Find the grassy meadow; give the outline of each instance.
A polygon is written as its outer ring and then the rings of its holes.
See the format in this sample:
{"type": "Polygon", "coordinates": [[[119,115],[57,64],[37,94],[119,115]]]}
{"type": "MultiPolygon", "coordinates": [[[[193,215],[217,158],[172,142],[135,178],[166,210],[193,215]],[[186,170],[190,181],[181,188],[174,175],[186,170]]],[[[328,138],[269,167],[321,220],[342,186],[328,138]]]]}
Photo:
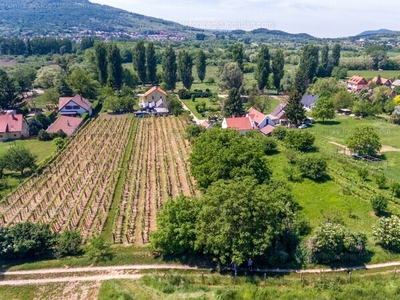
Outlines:
{"type": "Polygon", "coordinates": [[[400,77],[400,71],[396,70],[385,70],[381,71],[373,70],[349,70],[347,74],[349,78],[354,75],[363,77],[367,80],[369,80],[379,75],[384,78],[391,79],[395,78],[400,77]]]}

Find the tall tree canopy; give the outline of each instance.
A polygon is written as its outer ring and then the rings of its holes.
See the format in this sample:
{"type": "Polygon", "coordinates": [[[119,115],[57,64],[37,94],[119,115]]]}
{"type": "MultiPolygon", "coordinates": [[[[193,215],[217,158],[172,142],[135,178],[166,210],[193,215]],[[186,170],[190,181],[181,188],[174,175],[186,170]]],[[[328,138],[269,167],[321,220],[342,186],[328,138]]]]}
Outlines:
{"type": "Polygon", "coordinates": [[[186,89],[190,90],[192,84],[194,80],[193,76],[192,75],[193,64],[193,60],[191,56],[187,51],[184,50],[179,53],[178,60],[178,72],[179,76],[181,79],[183,84],[186,89]]]}
{"type": "Polygon", "coordinates": [[[134,68],[138,75],[140,80],[143,85],[146,83],[147,76],[146,67],[146,51],[145,47],[144,42],[143,40],[139,40],[135,45],[134,49],[133,50],[133,64],[134,68]]]}
{"type": "Polygon", "coordinates": [[[300,59],[300,63],[299,68],[303,73],[306,79],[308,79],[310,83],[316,74],[317,69],[319,61],[319,50],[318,46],[312,45],[307,45],[303,47],[303,51],[300,59]]]}
{"type": "Polygon", "coordinates": [[[289,96],[288,102],[286,107],[285,109],[286,117],[291,124],[299,125],[300,124],[305,120],[305,110],[304,110],[302,102],[301,103],[302,98],[302,94],[299,93],[297,89],[293,88],[289,96]]]}
{"type": "Polygon", "coordinates": [[[199,50],[198,54],[197,52],[196,64],[197,74],[201,82],[205,79],[206,73],[206,55],[203,50],[199,50]]]}
{"type": "Polygon", "coordinates": [[[332,48],[331,60],[332,68],[332,69],[337,66],[339,66],[340,59],[341,55],[341,48],[340,44],[336,43],[332,48]]]}
{"type": "Polygon", "coordinates": [[[220,82],[219,84],[222,90],[229,90],[233,88],[240,89],[243,83],[244,77],[243,78],[243,73],[237,63],[231,62],[223,65],[219,72],[220,82]]]}
{"type": "Polygon", "coordinates": [[[94,48],[95,52],[95,62],[97,67],[98,75],[98,79],[100,83],[100,84],[104,86],[107,82],[108,75],[107,60],[107,45],[103,42],[100,42],[96,43],[94,48]]]}
{"type": "Polygon", "coordinates": [[[229,263],[234,260],[239,265],[250,257],[257,258],[265,257],[268,251],[275,247],[281,238],[293,224],[298,207],[294,200],[289,188],[283,182],[258,185],[257,179],[246,177],[240,180],[217,181],[209,187],[202,201],[202,207],[199,214],[196,228],[197,234],[196,248],[207,254],[215,255],[221,263],[229,263]]]}
{"type": "Polygon", "coordinates": [[[261,183],[269,179],[270,175],[270,171],[264,158],[265,153],[257,146],[252,144],[258,140],[242,136],[238,131],[213,128],[200,135],[195,141],[193,145],[193,150],[190,156],[191,169],[192,173],[196,180],[199,187],[203,190],[207,189],[212,183],[220,179],[229,179],[247,176],[253,176],[261,183]]]}
{"type": "Polygon", "coordinates": [[[150,42],[147,44],[146,51],[146,62],[147,78],[150,83],[154,84],[157,80],[156,71],[157,73],[157,60],[155,50],[154,43],[150,42]]]}
{"type": "Polygon", "coordinates": [[[258,87],[261,92],[263,92],[264,88],[266,87],[268,83],[268,79],[271,71],[270,62],[270,57],[269,50],[268,46],[264,45],[263,45],[256,58],[256,65],[255,78],[257,81],[258,87]]]}
{"type": "Polygon", "coordinates": [[[4,109],[15,108],[22,102],[22,98],[18,97],[18,93],[13,81],[4,70],[0,70],[0,105],[1,109],[4,109]]]}
{"type": "Polygon", "coordinates": [[[243,71],[243,61],[244,57],[243,44],[241,43],[235,43],[233,46],[232,51],[233,61],[237,63],[240,69],[243,71]]]}
{"type": "Polygon", "coordinates": [[[317,119],[322,119],[323,123],[326,119],[334,119],[335,117],[335,109],[334,104],[332,99],[327,97],[322,97],[318,98],[312,110],[312,116],[317,119]]]}
{"type": "Polygon", "coordinates": [[[283,50],[279,49],[276,52],[272,62],[273,83],[276,90],[278,95],[281,88],[281,81],[284,75],[284,55],[283,50]]]}
{"type": "Polygon", "coordinates": [[[107,65],[108,71],[107,84],[111,87],[119,91],[122,87],[123,70],[122,65],[122,60],[120,50],[116,44],[113,44],[109,46],[107,56],[107,65]]]}
{"type": "Polygon", "coordinates": [[[224,106],[223,110],[224,114],[226,117],[230,117],[234,116],[237,117],[242,116],[244,115],[244,111],[240,93],[238,89],[234,88],[232,88],[229,93],[228,97],[224,102],[224,106]]]}
{"type": "Polygon", "coordinates": [[[164,53],[162,62],[163,76],[163,80],[167,86],[168,91],[169,90],[174,90],[176,86],[177,78],[177,70],[176,55],[174,50],[172,46],[167,46],[164,53]]]}

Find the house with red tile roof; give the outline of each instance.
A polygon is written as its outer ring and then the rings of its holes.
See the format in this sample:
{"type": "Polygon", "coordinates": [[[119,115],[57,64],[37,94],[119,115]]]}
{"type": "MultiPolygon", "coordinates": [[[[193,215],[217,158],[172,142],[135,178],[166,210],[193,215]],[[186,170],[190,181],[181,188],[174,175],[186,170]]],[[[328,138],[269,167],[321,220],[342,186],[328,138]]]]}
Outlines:
{"type": "Polygon", "coordinates": [[[282,125],[286,123],[286,118],[285,109],[287,104],[285,103],[280,103],[273,111],[269,116],[272,121],[276,124],[278,124],[282,125]]]}
{"type": "MultiPolygon", "coordinates": [[[[381,85],[384,85],[390,88],[392,84],[392,82],[388,79],[382,77],[380,78],[381,80],[381,85]]],[[[369,84],[374,83],[372,84],[376,84],[378,80],[378,76],[375,76],[369,83],[369,84]]]]}
{"type": "Polygon", "coordinates": [[[212,125],[208,120],[207,122],[206,120],[202,122],[201,126],[206,129],[210,129],[212,126],[212,125]]]}
{"type": "Polygon", "coordinates": [[[275,127],[271,125],[268,125],[266,126],[259,131],[263,133],[263,134],[268,136],[272,134],[272,133],[275,129],[277,127],[275,127]]]}
{"type": "Polygon", "coordinates": [[[29,137],[29,133],[28,124],[22,114],[18,114],[10,113],[11,114],[0,115],[0,140],[1,142],[9,140],[14,140],[21,139],[29,137]]]}
{"type": "Polygon", "coordinates": [[[347,83],[347,89],[352,92],[358,92],[364,89],[368,88],[368,83],[364,77],[358,76],[352,76],[347,83]]]}
{"type": "Polygon", "coordinates": [[[258,129],[261,129],[268,125],[270,125],[274,126],[275,124],[275,122],[267,115],[265,115],[252,107],[248,110],[247,116],[251,118],[255,125],[258,129]]]}
{"type": "Polygon", "coordinates": [[[256,127],[254,123],[251,118],[247,116],[248,117],[244,117],[224,118],[224,119],[221,126],[223,129],[233,129],[238,131],[242,133],[243,134],[250,130],[256,129],[256,127]]]}
{"type": "Polygon", "coordinates": [[[141,96],[140,105],[141,108],[154,108],[158,105],[159,107],[159,103],[166,103],[167,92],[162,89],[158,86],[154,86],[141,96]]]}
{"type": "Polygon", "coordinates": [[[59,111],[60,115],[76,117],[74,116],[82,116],[86,111],[91,117],[92,113],[92,104],[91,102],[80,95],[76,95],[73,97],[60,97],[59,100],[59,111]]]}
{"type": "Polygon", "coordinates": [[[74,135],[79,128],[83,123],[83,119],[81,118],[75,117],[61,116],[53,123],[52,123],[46,131],[49,133],[56,133],[60,130],[61,130],[66,134],[69,136],[74,135]]]}

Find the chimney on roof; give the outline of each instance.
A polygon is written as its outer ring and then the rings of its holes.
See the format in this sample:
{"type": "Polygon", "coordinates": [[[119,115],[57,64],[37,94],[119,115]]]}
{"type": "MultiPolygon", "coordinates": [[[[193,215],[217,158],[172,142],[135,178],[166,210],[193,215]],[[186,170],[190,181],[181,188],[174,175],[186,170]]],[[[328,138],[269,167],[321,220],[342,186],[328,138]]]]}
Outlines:
{"type": "Polygon", "coordinates": [[[67,126],[70,126],[70,124],[68,120],[67,121],[67,126]]]}
{"type": "Polygon", "coordinates": [[[13,120],[17,120],[17,119],[14,114],[13,112],[11,115],[13,120]]]}

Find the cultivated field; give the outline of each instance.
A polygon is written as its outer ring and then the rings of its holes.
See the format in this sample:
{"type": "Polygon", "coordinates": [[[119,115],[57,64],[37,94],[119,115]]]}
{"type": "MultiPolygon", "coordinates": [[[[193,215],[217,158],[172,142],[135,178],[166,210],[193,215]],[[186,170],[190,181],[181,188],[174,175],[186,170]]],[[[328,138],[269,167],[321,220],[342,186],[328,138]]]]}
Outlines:
{"type": "Polygon", "coordinates": [[[190,176],[187,161],[190,146],[183,139],[184,131],[183,125],[178,118],[169,118],[140,120],[124,117],[108,119],[98,119],[92,122],[76,136],[74,140],[62,153],[55,162],[47,167],[41,175],[33,177],[23,184],[0,204],[0,225],[10,225],[24,221],[50,223],[53,231],[62,231],[66,229],[79,229],[85,239],[103,231],[108,216],[112,207],[118,207],[113,224],[113,238],[115,243],[144,244],[149,241],[149,232],[155,229],[156,214],[168,197],[174,197],[181,193],[188,195],[195,194],[194,181],[190,176]],[[118,186],[122,186],[122,194],[117,192],[118,186]],[[128,164],[122,163],[127,159],[128,164]],[[114,197],[118,194],[122,197],[114,197]]]}

